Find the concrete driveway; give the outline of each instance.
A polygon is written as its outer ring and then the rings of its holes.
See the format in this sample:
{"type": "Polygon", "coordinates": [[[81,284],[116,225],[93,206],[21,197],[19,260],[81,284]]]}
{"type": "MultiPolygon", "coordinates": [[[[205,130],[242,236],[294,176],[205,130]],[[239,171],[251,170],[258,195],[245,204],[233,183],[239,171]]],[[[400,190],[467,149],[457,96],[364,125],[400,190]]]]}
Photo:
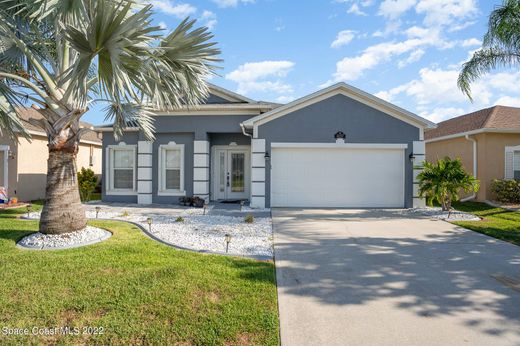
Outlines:
{"type": "Polygon", "coordinates": [[[405,218],[396,211],[364,210],[314,210],[274,209],[273,217],[282,345],[520,345],[520,247],[462,229],[442,221],[416,218],[405,218]]]}

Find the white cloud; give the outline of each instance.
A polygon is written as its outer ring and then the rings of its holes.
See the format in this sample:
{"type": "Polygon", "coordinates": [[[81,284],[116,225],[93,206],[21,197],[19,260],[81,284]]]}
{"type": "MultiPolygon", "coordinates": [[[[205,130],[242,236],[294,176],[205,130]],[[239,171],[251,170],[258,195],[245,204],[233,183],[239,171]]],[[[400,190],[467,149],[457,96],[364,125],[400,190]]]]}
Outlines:
{"type": "Polygon", "coordinates": [[[471,38],[469,39],[463,40],[461,44],[463,48],[464,47],[481,46],[483,42],[475,38],[471,38]]]}
{"type": "Polygon", "coordinates": [[[520,107],[520,97],[504,96],[503,96],[496,100],[494,104],[497,105],[507,106],[516,107],[520,107]]]}
{"type": "Polygon", "coordinates": [[[220,7],[222,8],[235,7],[239,4],[241,3],[246,4],[250,4],[255,2],[255,0],[211,0],[215,3],[220,7]]]}
{"type": "Polygon", "coordinates": [[[167,24],[163,21],[162,21],[158,23],[158,25],[161,29],[165,30],[169,29],[168,28],[167,24]]]}
{"type": "Polygon", "coordinates": [[[259,62],[251,62],[241,65],[235,70],[225,75],[225,78],[238,83],[238,93],[247,94],[253,92],[272,92],[280,94],[285,94],[292,93],[293,89],[289,84],[283,82],[281,79],[286,76],[291,71],[295,64],[290,61],[263,61],[259,62]]]}
{"type": "Polygon", "coordinates": [[[412,8],[416,4],[416,0],[384,0],[381,4],[379,8],[379,14],[391,19],[395,19],[401,16],[405,12],[412,8]]]}
{"type": "Polygon", "coordinates": [[[474,17],[478,12],[477,4],[475,0],[420,0],[416,5],[415,9],[418,14],[425,14],[424,24],[428,26],[445,26],[456,22],[474,17]]]}
{"type": "Polygon", "coordinates": [[[154,0],[149,2],[154,8],[159,10],[167,14],[173,15],[177,17],[182,19],[190,15],[191,15],[197,11],[196,7],[186,3],[177,4],[172,1],[168,0],[154,0]]]}
{"type": "Polygon", "coordinates": [[[216,14],[210,11],[206,10],[204,10],[200,18],[201,21],[203,21],[205,26],[208,27],[209,30],[213,30],[217,24],[218,23],[216,14]]]}
{"type": "Polygon", "coordinates": [[[422,49],[418,49],[413,51],[412,51],[409,56],[405,59],[401,60],[398,62],[398,66],[399,68],[403,68],[408,65],[413,63],[419,61],[425,53],[426,52],[422,49]]]}
{"type": "Polygon", "coordinates": [[[424,111],[419,113],[419,115],[437,123],[442,121],[447,120],[453,117],[465,114],[467,112],[463,108],[457,107],[439,107],[434,109],[431,111],[424,111]]]}
{"type": "Polygon", "coordinates": [[[343,30],[338,33],[336,39],[332,42],[331,47],[334,48],[338,48],[346,45],[352,41],[355,36],[356,31],[350,30],[343,30]]]}
{"type": "Polygon", "coordinates": [[[284,95],[277,97],[275,101],[278,103],[287,103],[291,102],[296,99],[295,98],[294,96],[289,96],[284,95]]]}
{"type": "Polygon", "coordinates": [[[351,5],[351,6],[347,11],[347,13],[362,16],[366,16],[367,14],[360,9],[358,4],[356,3],[355,3],[351,5]]]}

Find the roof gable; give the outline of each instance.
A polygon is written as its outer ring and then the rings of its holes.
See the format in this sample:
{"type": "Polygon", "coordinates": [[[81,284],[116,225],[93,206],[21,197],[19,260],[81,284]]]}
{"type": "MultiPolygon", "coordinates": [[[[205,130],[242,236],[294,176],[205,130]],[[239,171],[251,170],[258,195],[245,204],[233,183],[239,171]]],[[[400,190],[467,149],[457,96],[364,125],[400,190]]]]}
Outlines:
{"type": "Polygon", "coordinates": [[[245,121],[243,125],[248,128],[260,125],[300,109],[321,101],[336,95],[341,94],[385,113],[417,127],[422,128],[434,128],[436,125],[432,122],[419,116],[381,99],[345,83],[339,83],[296,100],[290,103],[245,121]]]}
{"type": "Polygon", "coordinates": [[[209,90],[210,96],[213,95],[217,97],[218,98],[223,99],[229,102],[230,103],[256,103],[255,101],[251,99],[237,93],[233,92],[229,90],[215,85],[210,83],[208,83],[209,90]]]}

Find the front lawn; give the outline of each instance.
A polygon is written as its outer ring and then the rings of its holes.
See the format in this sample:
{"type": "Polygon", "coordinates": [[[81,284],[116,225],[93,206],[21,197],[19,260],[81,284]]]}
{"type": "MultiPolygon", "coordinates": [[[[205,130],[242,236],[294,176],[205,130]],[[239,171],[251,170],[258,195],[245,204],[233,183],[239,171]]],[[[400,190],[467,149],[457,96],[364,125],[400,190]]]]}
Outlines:
{"type": "Polygon", "coordinates": [[[453,207],[457,210],[474,214],[482,218],[482,221],[466,221],[452,222],[455,224],[468,229],[499,239],[510,242],[517,245],[520,245],[520,213],[516,212],[508,211],[504,209],[490,206],[484,203],[472,202],[466,202],[462,203],[454,203],[453,207]]]}
{"type": "MultiPolygon", "coordinates": [[[[91,221],[91,225],[104,228],[112,232],[114,236],[105,242],[82,248],[57,251],[39,251],[21,250],[15,247],[16,241],[37,229],[37,221],[15,220],[16,211],[0,217],[0,344],[117,344],[212,344],[241,345],[245,344],[278,345],[278,323],[274,266],[271,262],[259,262],[251,260],[194,253],[176,250],[149,239],[133,225],[116,221],[91,221]],[[13,336],[4,335],[7,330],[1,328],[28,328],[31,334],[34,328],[77,327],[81,335],[13,336]],[[81,334],[87,327],[102,328],[102,335],[81,334]]],[[[93,332],[101,329],[85,330],[93,332]]]]}

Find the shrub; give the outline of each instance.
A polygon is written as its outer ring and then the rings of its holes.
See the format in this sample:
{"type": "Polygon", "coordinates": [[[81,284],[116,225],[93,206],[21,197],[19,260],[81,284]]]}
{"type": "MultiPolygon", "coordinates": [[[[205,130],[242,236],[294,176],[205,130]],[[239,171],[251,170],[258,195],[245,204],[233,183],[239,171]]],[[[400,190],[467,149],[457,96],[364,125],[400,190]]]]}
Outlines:
{"type": "Polygon", "coordinates": [[[474,177],[466,172],[463,167],[460,159],[451,159],[447,157],[436,162],[437,163],[424,162],[424,170],[416,177],[419,181],[419,196],[427,198],[429,205],[433,202],[438,202],[442,207],[443,212],[451,209],[451,202],[459,199],[459,192],[462,190],[466,192],[477,192],[480,185],[478,180],[474,177]]]}
{"type": "Polygon", "coordinates": [[[496,198],[497,201],[507,203],[520,203],[520,181],[512,179],[510,180],[502,180],[494,179],[491,185],[491,189],[496,198]]]}
{"type": "Polygon", "coordinates": [[[176,218],[175,222],[182,222],[180,223],[184,222],[184,218],[180,216],[176,218]]]}
{"type": "Polygon", "coordinates": [[[89,168],[83,168],[77,173],[78,180],[79,190],[81,201],[86,202],[91,200],[92,194],[95,190],[98,183],[98,180],[93,170],[89,168]]]}
{"type": "Polygon", "coordinates": [[[245,216],[244,221],[246,223],[250,223],[248,224],[254,223],[254,216],[251,214],[249,214],[245,216]]]}

